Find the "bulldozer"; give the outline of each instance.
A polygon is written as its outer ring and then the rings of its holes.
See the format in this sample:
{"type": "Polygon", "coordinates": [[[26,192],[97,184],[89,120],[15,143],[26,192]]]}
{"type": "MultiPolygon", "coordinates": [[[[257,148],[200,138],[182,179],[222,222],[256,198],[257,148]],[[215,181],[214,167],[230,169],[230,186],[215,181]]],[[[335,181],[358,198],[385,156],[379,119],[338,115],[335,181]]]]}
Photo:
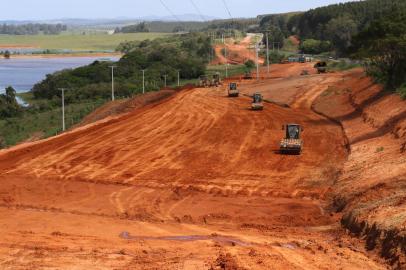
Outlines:
{"type": "Polygon", "coordinates": [[[317,62],[314,66],[314,68],[316,68],[318,72],[318,74],[325,73],[327,72],[327,63],[323,61],[319,61],[321,62],[317,62]]]}
{"type": "Polygon", "coordinates": [[[231,97],[238,97],[239,95],[239,90],[237,88],[237,83],[230,83],[229,85],[228,92],[228,96],[231,97]]]}
{"type": "Polygon", "coordinates": [[[211,86],[213,86],[217,87],[221,85],[222,85],[222,83],[221,78],[219,73],[215,73],[214,75],[213,73],[212,79],[211,86]]]}
{"type": "Polygon", "coordinates": [[[262,94],[258,93],[255,93],[253,96],[253,101],[251,106],[252,110],[263,110],[263,98],[262,94]]]}
{"type": "Polygon", "coordinates": [[[301,138],[301,133],[303,132],[303,128],[300,125],[296,124],[289,124],[282,126],[282,130],[286,130],[285,138],[282,139],[280,143],[280,153],[285,154],[297,154],[297,155],[301,154],[303,146],[303,142],[301,138]]]}
{"type": "Polygon", "coordinates": [[[201,75],[199,79],[199,87],[209,87],[210,85],[210,83],[207,75],[201,75]]]}

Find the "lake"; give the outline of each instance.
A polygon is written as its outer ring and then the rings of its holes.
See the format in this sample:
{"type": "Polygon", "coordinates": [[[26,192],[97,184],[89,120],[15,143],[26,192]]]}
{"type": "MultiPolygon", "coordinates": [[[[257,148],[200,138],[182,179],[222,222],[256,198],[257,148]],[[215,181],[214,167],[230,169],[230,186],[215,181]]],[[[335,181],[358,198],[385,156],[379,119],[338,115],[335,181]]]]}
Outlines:
{"type": "Polygon", "coordinates": [[[86,65],[98,60],[105,60],[117,61],[119,57],[62,57],[58,58],[24,58],[0,59],[0,92],[4,92],[5,87],[11,86],[18,92],[27,92],[38,82],[42,81],[46,76],[48,74],[65,69],[74,68],[86,65]]]}

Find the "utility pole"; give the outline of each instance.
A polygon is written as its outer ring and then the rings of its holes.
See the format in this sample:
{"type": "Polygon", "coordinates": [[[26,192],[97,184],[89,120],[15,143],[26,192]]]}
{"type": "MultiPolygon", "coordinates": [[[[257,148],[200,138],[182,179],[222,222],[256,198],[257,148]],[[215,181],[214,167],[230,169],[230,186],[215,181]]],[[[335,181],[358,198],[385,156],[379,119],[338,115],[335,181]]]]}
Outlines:
{"type": "Polygon", "coordinates": [[[66,130],[65,123],[65,110],[64,95],[65,88],[59,88],[60,91],[62,91],[62,97],[61,95],[62,101],[62,130],[64,131],[66,130]]]}
{"type": "Polygon", "coordinates": [[[269,76],[270,70],[270,66],[269,51],[269,45],[268,32],[266,32],[266,48],[267,64],[267,72],[269,76]]]}
{"type": "Polygon", "coordinates": [[[178,71],[177,74],[178,75],[177,80],[177,85],[179,88],[180,84],[180,71],[178,71]]]}
{"type": "Polygon", "coordinates": [[[111,72],[112,82],[112,91],[111,95],[112,97],[112,101],[116,100],[115,99],[114,90],[114,69],[117,67],[115,66],[110,66],[111,70],[112,74],[111,72]]]}
{"type": "Polygon", "coordinates": [[[224,51],[224,56],[226,60],[225,67],[225,73],[226,73],[225,77],[228,78],[228,65],[227,52],[226,41],[225,43],[224,35],[223,35],[224,51]]]}
{"type": "Polygon", "coordinates": [[[142,82],[143,80],[143,95],[145,92],[145,70],[142,70],[143,78],[142,82]]]}
{"type": "Polygon", "coordinates": [[[169,75],[163,75],[164,79],[164,88],[168,87],[167,86],[167,76],[169,75]]]}
{"type": "Polygon", "coordinates": [[[259,80],[259,47],[257,43],[255,47],[256,51],[256,58],[257,74],[257,80],[259,80]]]}

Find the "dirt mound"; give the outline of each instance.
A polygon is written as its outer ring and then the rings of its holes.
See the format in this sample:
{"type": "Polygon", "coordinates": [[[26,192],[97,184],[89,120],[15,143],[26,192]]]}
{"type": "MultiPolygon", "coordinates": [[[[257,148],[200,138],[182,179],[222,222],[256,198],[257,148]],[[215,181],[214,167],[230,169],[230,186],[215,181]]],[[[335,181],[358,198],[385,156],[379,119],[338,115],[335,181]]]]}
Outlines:
{"type": "Polygon", "coordinates": [[[78,126],[82,126],[90,124],[110,116],[114,116],[119,114],[126,113],[135,109],[138,109],[142,107],[162,100],[169,97],[176,92],[173,90],[162,90],[155,92],[149,92],[143,95],[140,95],[130,99],[126,100],[118,100],[113,102],[109,102],[88,115],[83,120],[78,126]]]}
{"type": "MultiPolygon", "coordinates": [[[[237,64],[243,64],[249,60],[256,62],[256,55],[254,46],[251,42],[252,37],[248,35],[245,39],[238,44],[234,43],[230,44],[218,44],[214,46],[215,53],[216,57],[211,63],[212,65],[223,64],[227,63],[236,65],[237,64]],[[223,51],[226,46],[227,50],[227,59],[224,55],[223,51]]],[[[260,57],[258,62],[262,65],[265,60],[260,57]]]]}
{"type": "Polygon", "coordinates": [[[346,214],[343,223],[358,235],[366,235],[367,239],[373,236],[374,240],[367,240],[368,248],[380,247],[382,253],[400,268],[406,267],[405,260],[405,253],[406,247],[403,238],[406,221],[406,159],[404,153],[404,146],[406,142],[406,102],[401,100],[399,96],[383,91],[381,87],[375,84],[359,69],[346,74],[340,84],[330,86],[320,97],[313,108],[337,120],[342,124],[351,148],[351,154],[343,169],[342,174],[334,188],[334,194],[337,206],[346,214]],[[388,254],[387,249],[393,249],[388,254]]]}

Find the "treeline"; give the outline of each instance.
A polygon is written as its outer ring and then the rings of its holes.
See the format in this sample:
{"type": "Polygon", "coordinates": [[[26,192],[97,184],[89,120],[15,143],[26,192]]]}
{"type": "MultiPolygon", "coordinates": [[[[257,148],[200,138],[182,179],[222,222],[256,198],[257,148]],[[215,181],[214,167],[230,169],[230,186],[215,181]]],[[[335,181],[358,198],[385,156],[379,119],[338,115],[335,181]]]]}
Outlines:
{"type": "Polygon", "coordinates": [[[314,9],[301,13],[276,14],[262,17],[258,31],[269,31],[271,42],[278,42],[283,44],[283,40],[290,35],[296,35],[300,37],[302,44],[307,40],[312,40],[300,48],[306,53],[323,52],[334,50],[338,56],[343,56],[348,55],[348,50],[351,46],[353,37],[368,28],[372,22],[390,14],[394,11],[399,10],[406,11],[406,1],[402,0],[366,0],[366,1],[342,3],[314,9]]]}
{"type": "Polygon", "coordinates": [[[125,26],[121,28],[117,27],[115,30],[115,33],[143,33],[150,32],[146,22],[141,22],[141,23],[134,25],[125,26]]]}
{"type": "Polygon", "coordinates": [[[16,98],[16,91],[11,87],[7,87],[4,94],[0,94],[0,118],[4,118],[17,116],[21,111],[21,106],[17,103],[16,98]]]}
{"type": "Polygon", "coordinates": [[[1,25],[0,26],[0,34],[17,35],[36,35],[40,34],[51,35],[55,35],[67,30],[67,26],[62,24],[27,24],[17,25],[3,24],[1,25]]]}
{"type": "Polygon", "coordinates": [[[406,99],[406,0],[366,0],[366,1],[337,4],[310,10],[304,13],[271,15],[263,17],[260,23],[259,31],[270,33],[270,42],[281,42],[290,35],[297,35],[301,41],[300,48],[303,53],[319,54],[325,52],[333,52],[340,57],[350,57],[364,60],[368,74],[374,77],[379,82],[385,85],[387,89],[398,90],[406,99]]]}
{"type": "MultiPolygon", "coordinates": [[[[117,62],[113,64],[116,66],[115,73],[115,81],[116,95],[127,97],[139,93],[142,89],[142,70],[145,70],[145,78],[146,90],[157,90],[164,86],[165,77],[168,85],[175,83],[179,72],[181,79],[193,79],[205,73],[206,66],[208,57],[211,49],[210,44],[210,40],[205,34],[195,33],[175,36],[153,40],[148,40],[131,45],[127,53],[117,62]]],[[[32,90],[36,99],[59,99],[61,92],[57,89],[62,87],[70,89],[65,94],[67,103],[73,103],[82,100],[100,98],[108,98],[111,94],[111,71],[109,67],[114,63],[96,61],[90,65],[70,70],[63,71],[48,75],[45,80],[35,85],[32,90]]]]}
{"type": "Polygon", "coordinates": [[[255,18],[250,19],[234,19],[206,21],[202,22],[194,21],[170,22],[164,21],[160,21],[142,22],[138,24],[115,28],[115,33],[127,33],[150,32],[160,32],[165,33],[184,32],[215,31],[227,31],[232,29],[237,30],[244,32],[251,30],[258,26],[259,20],[255,18]]]}

